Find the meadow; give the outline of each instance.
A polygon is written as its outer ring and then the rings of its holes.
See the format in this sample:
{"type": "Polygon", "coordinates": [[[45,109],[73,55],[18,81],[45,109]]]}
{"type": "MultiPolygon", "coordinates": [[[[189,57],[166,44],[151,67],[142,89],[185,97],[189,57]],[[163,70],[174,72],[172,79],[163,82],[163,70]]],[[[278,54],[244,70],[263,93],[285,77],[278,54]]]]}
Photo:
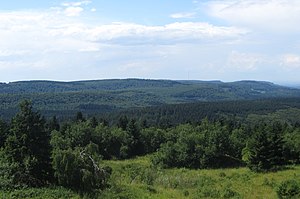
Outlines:
{"type": "Polygon", "coordinates": [[[11,192],[0,191],[0,197],[9,199],[20,198],[33,198],[37,199],[58,198],[96,198],[119,199],[145,199],[149,198],[154,199],[168,199],[172,198],[176,199],[187,198],[193,199],[200,198],[243,198],[247,199],[258,198],[271,199],[278,198],[277,190],[284,181],[290,180],[294,180],[300,183],[300,166],[291,166],[281,171],[262,173],[255,173],[246,168],[216,169],[201,169],[195,170],[182,168],[162,169],[153,167],[150,160],[152,155],[149,155],[128,160],[115,160],[103,161],[102,164],[111,166],[113,172],[110,179],[110,187],[102,192],[95,193],[92,195],[85,195],[81,196],[75,192],[59,187],[15,190],[11,192]]]}

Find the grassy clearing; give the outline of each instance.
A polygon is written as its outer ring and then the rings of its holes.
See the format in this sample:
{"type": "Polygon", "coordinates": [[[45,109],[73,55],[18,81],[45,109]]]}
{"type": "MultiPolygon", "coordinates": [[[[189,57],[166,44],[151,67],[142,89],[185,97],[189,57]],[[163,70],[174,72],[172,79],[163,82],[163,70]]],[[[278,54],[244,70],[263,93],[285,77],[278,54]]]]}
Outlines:
{"type": "Polygon", "coordinates": [[[159,199],[168,198],[228,198],[259,198],[272,199],[277,198],[276,190],[280,183],[289,179],[294,179],[300,182],[300,166],[295,166],[283,171],[260,174],[253,173],[248,168],[228,169],[204,170],[176,169],[157,169],[152,167],[149,160],[149,155],[131,160],[117,161],[106,161],[105,163],[113,168],[112,181],[112,187],[101,195],[105,198],[155,198],[159,199]]]}
{"type": "MultiPolygon", "coordinates": [[[[91,198],[122,199],[145,199],[149,198],[158,199],[177,199],[188,198],[192,199],[201,198],[258,198],[271,199],[278,198],[276,190],[281,182],[293,179],[300,182],[300,166],[295,166],[283,171],[260,174],[254,173],[247,168],[229,169],[203,170],[177,169],[158,169],[151,166],[150,160],[150,156],[146,156],[130,160],[116,161],[104,161],[104,164],[112,167],[113,171],[111,178],[111,187],[102,193],[91,198]]],[[[41,199],[56,198],[72,198],[74,199],[81,198],[78,194],[63,188],[45,188],[41,189],[33,189],[17,190],[12,192],[4,191],[0,191],[0,198],[10,199],[29,198],[41,199]]]]}

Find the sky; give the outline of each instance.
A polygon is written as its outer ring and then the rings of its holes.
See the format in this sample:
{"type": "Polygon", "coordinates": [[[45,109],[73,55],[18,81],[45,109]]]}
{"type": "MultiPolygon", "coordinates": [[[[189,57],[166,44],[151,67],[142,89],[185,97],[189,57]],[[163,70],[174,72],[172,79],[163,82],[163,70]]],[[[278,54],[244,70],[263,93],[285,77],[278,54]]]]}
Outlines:
{"type": "Polygon", "coordinates": [[[253,80],[269,81],[282,84],[300,84],[300,0],[161,0],[87,0],[77,1],[47,0],[40,1],[32,0],[10,0],[1,2],[0,7],[0,82],[8,82],[24,80],[51,80],[66,81],[121,78],[170,79],[179,80],[220,80],[224,81],[253,80]]]}

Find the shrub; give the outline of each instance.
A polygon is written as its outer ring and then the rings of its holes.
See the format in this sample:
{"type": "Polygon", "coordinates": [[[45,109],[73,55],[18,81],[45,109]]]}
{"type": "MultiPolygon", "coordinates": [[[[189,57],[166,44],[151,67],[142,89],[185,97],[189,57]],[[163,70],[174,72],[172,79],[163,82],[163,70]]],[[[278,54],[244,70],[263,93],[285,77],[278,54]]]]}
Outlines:
{"type": "Polygon", "coordinates": [[[299,183],[295,180],[288,180],[284,181],[278,186],[277,191],[276,189],[279,198],[282,199],[290,199],[295,198],[295,199],[300,197],[300,187],[299,183]]]}
{"type": "Polygon", "coordinates": [[[66,150],[58,150],[53,153],[53,164],[54,174],[58,184],[75,190],[79,190],[81,192],[90,192],[96,189],[103,189],[107,187],[107,181],[110,175],[111,170],[107,168],[103,168],[99,167],[92,157],[84,151],[78,152],[80,151],[74,151],[70,149],[66,150]]]}

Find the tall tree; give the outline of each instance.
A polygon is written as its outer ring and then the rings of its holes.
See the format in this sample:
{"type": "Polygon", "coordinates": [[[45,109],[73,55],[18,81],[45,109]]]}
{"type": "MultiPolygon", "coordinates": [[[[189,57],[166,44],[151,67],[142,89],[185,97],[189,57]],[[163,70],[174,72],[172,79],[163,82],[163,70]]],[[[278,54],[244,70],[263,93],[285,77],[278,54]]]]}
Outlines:
{"type": "Polygon", "coordinates": [[[4,143],[7,137],[8,133],[8,126],[5,122],[0,119],[0,148],[4,146],[4,143]]]}
{"type": "Polygon", "coordinates": [[[263,171],[267,171],[277,169],[277,167],[284,165],[285,163],[283,155],[284,148],[283,135],[282,136],[283,128],[279,123],[274,123],[272,124],[260,124],[256,130],[253,139],[249,143],[243,150],[243,159],[251,170],[260,172],[263,171]]]}
{"type": "Polygon", "coordinates": [[[128,125],[128,121],[129,123],[127,116],[121,116],[119,119],[117,126],[120,128],[122,128],[122,130],[126,130],[128,125]]]}
{"type": "Polygon", "coordinates": [[[85,120],[84,116],[83,116],[82,112],[77,112],[76,117],[76,122],[84,122],[85,120]]]}
{"type": "Polygon", "coordinates": [[[5,146],[5,151],[8,157],[8,160],[12,163],[16,163],[18,166],[16,170],[14,175],[14,179],[16,183],[25,184],[31,186],[40,186],[50,181],[52,176],[50,160],[50,136],[45,129],[45,121],[41,117],[39,113],[33,111],[31,103],[28,101],[24,101],[20,103],[20,111],[12,120],[11,124],[10,133],[6,141],[5,146]]]}
{"type": "Polygon", "coordinates": [[[141,137],[140,132],[138,128],[135,120],[133,119],[131,119],[127,126],[127,129],[126,129],[128,133],[132,138],[131,149],[131,153],[133,156],[142,154],[143,152],[143,147],[140,138],[141,137]]]}
{"type": "Polygon", "coordinates": [[[48,121],[47,127],[50,132],[54,130],[59,131],[60,127],[59,123],[56,116],[53,116],[49,122],[48,121]]]}

